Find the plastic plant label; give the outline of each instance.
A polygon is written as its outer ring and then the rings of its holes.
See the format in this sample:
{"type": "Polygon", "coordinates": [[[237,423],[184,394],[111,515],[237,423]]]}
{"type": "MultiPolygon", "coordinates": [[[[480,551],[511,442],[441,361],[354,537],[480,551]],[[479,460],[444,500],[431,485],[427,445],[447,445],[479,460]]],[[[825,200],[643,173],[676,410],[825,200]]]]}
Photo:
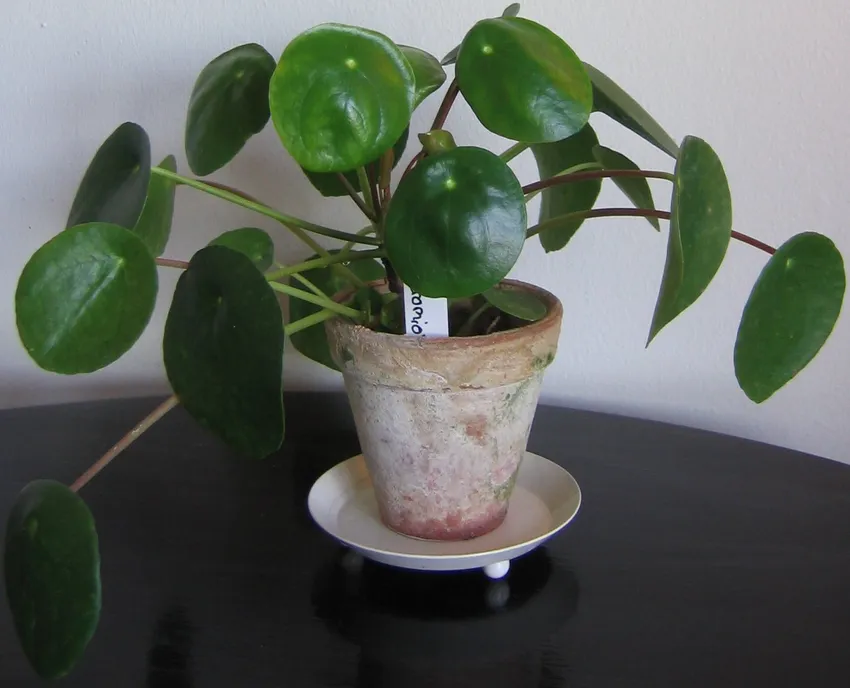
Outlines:
{"type": "Polygon", "coordinates": [[[405,332],[410,335],[430,337],[447,337],[449,332],[448,315],[448,304],[447,299],[439,298],[429,298],[411,290],[409,286],[404,284],[405,332]]]}

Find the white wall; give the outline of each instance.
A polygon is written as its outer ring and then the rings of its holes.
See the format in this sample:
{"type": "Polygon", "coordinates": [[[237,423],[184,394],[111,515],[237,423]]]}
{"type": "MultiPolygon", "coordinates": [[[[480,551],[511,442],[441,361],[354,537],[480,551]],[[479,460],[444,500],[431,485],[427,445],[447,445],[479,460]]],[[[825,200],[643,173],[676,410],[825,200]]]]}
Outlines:
{"type": "MultiPolygon", "coordinates": [[[[442,56],[477,18],[500,13],[504,0],[373,0],[367,3],[320,0],[87,0],[6,0],[0,32],[0,186],[4,247],[0,255],[0,404],[8,406],[165,390],[160,354],[162,324],[176,275],[163,272],[157,316],[137,346],[112,368],[87,377],[65,378],[37,370],[20,347],[14,325],[13,296],[16,280],[30,253],[62,227],[79,178],[98,144],[123,120],[136,120],[151,133],[156,159],[171,151],[182,155],[183,115],[194,77],[209,59],[236,44],[257,40],[276,55],[296,33],[322,21],[364,24],[442,56]]],[[[522,14],[545,23],[571,43],[580,55],[622,82],[678,139],[691,132],[710,141],[724,161],[734,191],[736,227],[775,244],[804,229],[829,233],[850,256],[850,198],[847,169],[850,158],[850,46],[850,4],[833,0],[723,0],[688,4],[675,0],[528,0],[522,14]]],[[[731,365],[737,320],[765,257],[749,247],[734,245],[724,268],[701,302],[663,333],[648,351],[643,348],[664,261],[665,240],[642,221],[598,221],[584,228],[565,252],[548,257],[531,245],[513,274],[554,290],[564,301],[566,311],[560,356],[548,375],[545,398],[558,403],[666,420],[733,433],[850,462],[848,408],[850,318],[844,317],[817,362],[763,407],[753,406],[737,388],[731,365]]],[[[356,210],[346,202],[321,200],[287,158],[270,126],[217,179],[238,185],[293,214],[352,230],[362,225],[356,210]]],[[[218,232],[248,223],[267,227],[280,242],[279,258],[292,260],[307,253],[273,224],[182,188],[169,257],[184,258],[218,232]]],[[[288,388],[337,388],[338,377],[292,354],[285,363],[288,388]]],[[[598,127],[603,140],[651,167],[668,162],[644,143],[602,121],[598,127]]],[[[458,107],[448,122],[460,143],[504,145],[480,128],[465,107],[458,107]]],[[[536,179],[532,161],[525,155],[515,167],[525,181],[536,179]]],[[[431,101],[417,121],[430,119],[437,104],[431,101]]],[[[619,205],[615,190],[605,196],[619,205]]]]}

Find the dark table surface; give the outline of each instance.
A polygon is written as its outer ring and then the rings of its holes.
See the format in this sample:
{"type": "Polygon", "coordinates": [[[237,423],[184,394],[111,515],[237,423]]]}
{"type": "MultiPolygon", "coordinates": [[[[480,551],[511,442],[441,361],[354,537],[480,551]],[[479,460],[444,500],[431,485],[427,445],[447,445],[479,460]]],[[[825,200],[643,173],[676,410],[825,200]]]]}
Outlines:
{"type": "MultiPolygon", "coordinates": [[[[311,522],[305,503],[310,484],[327,468],[357,452],[359,445],[342,395],[289,394],[286,449],[266,462],[239,461],[178,408],[81,492],[99,523],[105,604],[100,627],[79,667],[60,685],[91,688],[439,687],[744,686],[850,687],[850,467],[787,450],[700,431],[613,416],[541,407],[528,448],[568,467],[582,487],[584,499],[578,518],[546,547],[515,563],[506,584],[489,582],[481,573],[428,574],[399,571],[367,563],[361,568],[311,522]],[[502,608],[492,603],[510,593],[502,608]]],[[[14,496],[31,478],[48,477],[69,482],[158,402],[148,398],[0,412],[0,511],[5,515],[14,496]]],[[[19,651],[5,604],[0,606],[0,687],[41,686],[19,651]]]]}

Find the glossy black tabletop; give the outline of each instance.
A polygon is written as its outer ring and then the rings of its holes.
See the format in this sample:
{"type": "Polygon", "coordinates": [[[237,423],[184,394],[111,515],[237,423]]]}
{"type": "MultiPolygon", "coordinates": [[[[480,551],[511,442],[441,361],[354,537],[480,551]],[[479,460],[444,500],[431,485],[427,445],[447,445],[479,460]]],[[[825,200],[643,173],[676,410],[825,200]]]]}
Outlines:
{"type": "MultiPolygon", "coordinates": [[[[286,449],[265,462],[239,461],[178,408],[82,491],[99,524],[105,607],[100,627],[79,667],[59,685],[90,688],[443,687],[553,687],[850,686],[850,467],[789,451],[710,433],[625,418],[553,408],[539,409],[529,448],[567,467],[581,484],[584,500],[578,518],[546,547],[516,562],[505,582],[490,582],[480,573],[422,574],[359,563],[313,525],[305,503],[310,484],[326,469],[358,451],[344,396],[301,394],[288,396],[286,449]]],[[[15,494],[29,479],[49,477],[69,482],[158,402],[150,398],[0,412],[0,509],[4,517],[15,494]]],[[[4,604],[0,609],[0,687],[42,686],[24,662],[4,604]]]]}

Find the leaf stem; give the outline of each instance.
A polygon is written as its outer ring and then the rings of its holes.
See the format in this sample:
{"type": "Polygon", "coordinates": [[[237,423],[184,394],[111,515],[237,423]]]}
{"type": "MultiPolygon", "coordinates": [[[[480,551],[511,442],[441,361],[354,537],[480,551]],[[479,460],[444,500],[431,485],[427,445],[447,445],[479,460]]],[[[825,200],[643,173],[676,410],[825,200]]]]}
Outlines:
{"type": "MultiPolygon", "coordinates": [[[[599,163],[593,162],[579,164],[565,170],[560,173],[559,176],[570,175],[588,170],[599,170],[603,169],[599,163]]],[[[528,203],[541,193],[542,193],[542,189],[526,194],[526,203],[528,203]]]]}
{"type": "Polygon", "coordinates": [[[269,284],[274,290],[294,298],[298,298],[309,303],[316,305],[340,315],[347,316],[359,321],[363,314],[358,310],[337,303],[326,296],[322,297],[312,293],[277,282],[270,282],[269,284]]]}
{"type": "Polygon", "coordinates": [[[747,235],[734,231],[732,233],[732,238],[738,241],[754,247],[761,250],[770,255],[774,255],[776,253],[777,249],[759,240],[747,235]]]}
{"type": "Polygon", "coordinates": [[[523,142],[518,142],[499,155],[499,157],[505,162],[509,162],[515,158],[530,147],[530,144],[523,142]]]}
{"type": "Polygon", "coordinates": [[[310,291],[320,297],[328,298],[327,294],[320,289],[310,280],[299,273],[293,273],[291,277],[300,283],[304,286],[310,291]]]}
{"type": "Polygon", "coordinates": [[[289,324],[284,327],[284,331],[285,335],[290,336],[296,333],[321,323],[338,315],[330,310],[324,309],[289,324]]]}
{"type": "Polygon", "coordinates": [[[347,262],[351,262],[373,258],[380,258],[384,256],[383,250],[377,249],[360,252],[352,255],[350,247],[346,252],[345,248],[336,254],[332,254],[325,258],[320,257],[289,266],[283,266],[279,269],[265,275],[267,280],[272,281],[295,274],[318,268],[329,267],[347,262]]]}
{"type": "Polygon", "coordinates": [[[593,170],[577,173],[560,175],[533,183],[523,187],[523,193],[529,194],[559,185],[589,180],[622,177],[640,177],[648,179],[661,179],[673,182],[675,178],[673,174],[661,171],[627,170],[593,170]]]}
{"type": "Polygon", "coordinates": [[[456,77],[450,84],[433,122],[431,128],[432,130],[442,129],[453,105],[459,93],[459,87],[456,77]]]}
{"type": "Polygon", "coordinates": [[[176,396],[172,395],[140,422],[87,470],[70,486],[70,490],[76,493],[105,468],[108,464],[179,403],[176,396]]]}
{"type": "Polygon", "coordinates": [[[456,333],[458,337],[468,336],[473,330],[474,325],[478,318],[486,312],[492,305],[485,299],[483,304],[474,312],[470,316],[456,333]]]}
{"type": "Polygon", "coordinates": [[[376,218],[373,212],[371,212],[358,193],[343,173],[337,173],[337,177],[345,189],[349,196],[363,213],[370,221],[375,222],[376,218]]]}
{"type": "Polygon", "coordinates": [[[527,233],[527,238],[531,238],[552,227],[565,221],[607,217],[652,217],[666,220],[670,220],[671,214],[667,211],[637,209],[633,208],[604,208],[585,211],[580,211],[561,215],[539,224],[529,229],[527,233]]]}
{"type": "Polygon", "coordinates": [[[157,257],[154,262],[159,266],[181,269],[185,270],[189,268],[189,263],[186,261],[172,259],[157,257]]]}

